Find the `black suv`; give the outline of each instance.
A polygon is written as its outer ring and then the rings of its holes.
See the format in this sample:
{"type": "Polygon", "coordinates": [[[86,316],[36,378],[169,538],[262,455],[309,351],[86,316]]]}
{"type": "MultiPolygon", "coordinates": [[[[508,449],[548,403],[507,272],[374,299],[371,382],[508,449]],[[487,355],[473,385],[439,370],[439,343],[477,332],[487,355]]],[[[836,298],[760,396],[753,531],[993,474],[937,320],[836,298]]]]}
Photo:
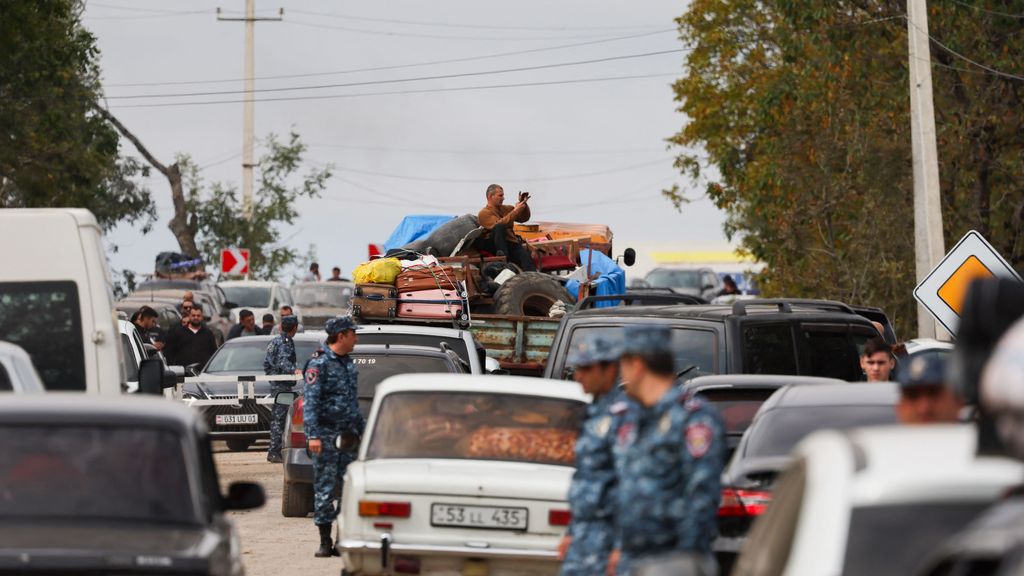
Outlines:
{"type": "Polygon", "coordinates": [[[581,309],[563,318],[553,342],[545,373],[546,378],[565,379],[570,375],[565,364],[568,351],[586,333],[614,331],[626,325],[647,323],[668,324],[673,328],[673,345],[677,365],[686,378],[710,374],[771,374],[827,377],[850,381],[863,379],[858,357],[865,341],[879,335],[871,322],[843,303],[821,300],[766,299],[737,301],[730,305],[687,305],[675,304],[581,309]]]}

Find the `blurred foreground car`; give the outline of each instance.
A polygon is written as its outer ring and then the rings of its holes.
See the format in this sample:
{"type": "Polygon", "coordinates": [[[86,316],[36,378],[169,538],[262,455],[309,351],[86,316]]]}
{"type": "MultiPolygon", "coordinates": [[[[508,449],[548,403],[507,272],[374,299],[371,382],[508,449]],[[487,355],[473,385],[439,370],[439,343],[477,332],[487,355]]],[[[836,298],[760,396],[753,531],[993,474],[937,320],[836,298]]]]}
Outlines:
{"type": "Polygon", "coordinates": [[[1018,495],[995,505],[986,511],[964,530],[947,541],[918,574],[920,576],[973,576],[1018,575],[1024,573],[1024,498],[1018,495]]]}
{"type": "Polygon", "coordinates": [[[36,394],[45,392],[44,386],[27,352],[19,346],[0,340],[0,392],[10,392],[22,394],[36,394]]]}
{"type": "Polygon", "coordinates": [[[587,398],[578,387],[526,377],[418,375],[393,377],[379,386],[357,460],[347,467],[339,523],[338,549],[343,555],[345,574],[415,573],[506,574],[556,574],[560,568],[555,549],[570,519],[566,497],[573,472],[575,438],[585,413],[587,398]]]}
{"type": "Polygon", "coordinates": [[[180,574],[237,575],[243,573],[237,531],[224,512],[260,507],[264,501],[263,489],[257,484],[235,483],[222,496],[205,428],[193,410],[163,399],[131,397],[103,398],[51,394],[6,398],[0,405],[0,559],[0,574],[180,574]]]}
{"type": "Polygon", "coordinates": [[[1003,457],[977,457],[976,430],[971,425],[892,427],[858,430],[850,432],[824,431],[807,438],[794,453],[794,464],[785,471],[768,512],[756,522],[738,560],[734,576],[788,575],[899,576],[911,574],[949,537],[961,530],[1023,477],[1024,467],[1020,462],[1003,457]]]}

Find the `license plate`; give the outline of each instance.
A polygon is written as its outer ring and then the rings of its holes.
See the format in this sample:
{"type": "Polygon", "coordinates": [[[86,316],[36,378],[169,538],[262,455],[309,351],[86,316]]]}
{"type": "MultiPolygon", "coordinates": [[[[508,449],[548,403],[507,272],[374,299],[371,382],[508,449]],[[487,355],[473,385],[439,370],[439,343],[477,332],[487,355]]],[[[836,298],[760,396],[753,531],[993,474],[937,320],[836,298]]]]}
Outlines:
{"type": "Polygon", "coordinates": [[[528,510],[524,508],[496,507],[441,504],[433,504],[431,508],[431,525],[436,526],[444,526],[499,529],[512,530],[526,530],[528,523],[528,510]]]}
{"type": "Polygon", "coordinates": [[[258,415],[254,414],[224,414],[215,416],[215,423],[218,425],[233,425],[258,424],[258,415]]]}

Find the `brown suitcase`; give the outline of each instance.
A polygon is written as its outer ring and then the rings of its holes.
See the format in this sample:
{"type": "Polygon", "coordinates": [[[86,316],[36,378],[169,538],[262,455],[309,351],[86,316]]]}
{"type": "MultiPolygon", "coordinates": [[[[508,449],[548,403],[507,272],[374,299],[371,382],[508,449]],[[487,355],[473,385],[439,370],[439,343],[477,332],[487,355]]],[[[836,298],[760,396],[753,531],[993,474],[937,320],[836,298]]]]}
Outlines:
{"type": "Polygon", "coordinates": [[[409,268],[400,273],[396,281],[396,286],[400,292],[409,292],[425,290],[448,290],[461,291],[458,283],[465,280],[465,275],[462,269],[456,269],[451,266],[426,266],[422,267],[409,268]]]}
{"type": "Polygon", "coordinates": [[[352,298],[352,314],[356,321],[371,319],[394,319],[397,314],[398,291],[395,286],[386,284],[356,284],[352,298]]]}

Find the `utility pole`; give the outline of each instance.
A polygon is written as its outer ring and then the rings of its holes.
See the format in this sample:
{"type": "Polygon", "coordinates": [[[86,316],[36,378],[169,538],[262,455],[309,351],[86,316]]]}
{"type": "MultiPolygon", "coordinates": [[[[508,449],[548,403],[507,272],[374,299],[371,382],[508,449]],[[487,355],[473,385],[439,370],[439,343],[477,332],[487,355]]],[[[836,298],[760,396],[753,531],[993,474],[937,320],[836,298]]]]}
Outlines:
{"type": "MultiPolygon", "coordinates": [[[[913,161],[914,218],[916,278],[920,283],[941,260],[945,254],[941,207],[930,53],[927,13],[927,0],[907,0],[907,12],[909,47],[910,93],[913,161]]],[[[918,338],[933,338],[945,332],[927,310],[918,304],[918,338]]]]}
{"type": "Polygon", "coordinates": [[[240,21],[246,24],[245,41],[245,69],[244,73],[245,89],[243,139],[243,213],[246,220],[251,220],[253,213],[253,199],[254,137],[254,35],[255,21],[279,21],[283,19],[283,8],[279,9],[279,15],[275,17],[255,17],[255,0],[246,0],[246,17],[221,17],[221,8],[217,7],[217,20],[222,21],[240,21]]]}

